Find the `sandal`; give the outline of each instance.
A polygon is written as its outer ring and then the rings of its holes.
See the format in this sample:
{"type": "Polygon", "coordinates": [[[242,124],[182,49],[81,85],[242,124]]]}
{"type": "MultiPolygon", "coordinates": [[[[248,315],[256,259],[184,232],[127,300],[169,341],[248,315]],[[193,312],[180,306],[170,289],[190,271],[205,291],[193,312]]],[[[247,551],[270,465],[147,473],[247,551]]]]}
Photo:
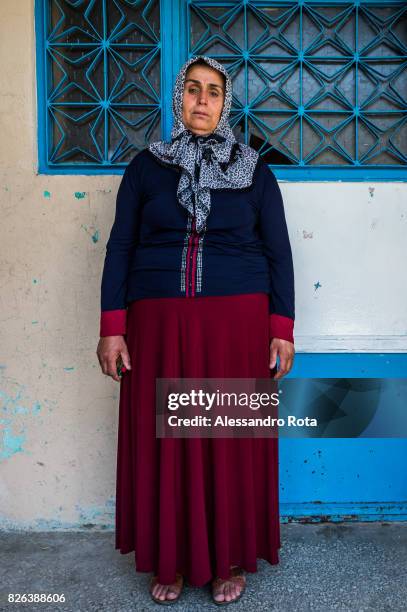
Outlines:
{"type": "Polygon", "coordinates": [[[238,566],[232,566],[230,572],[230,578],[226,579],[216,578],[212,583],[212,598],[214,603],[218,605],[225,605],[237,602],[242,596],[245,591],[246,587],[246,579],[243,573],[243,569],[238,566]],[[217,587],[224,582],[231,582],[239,585],[242,587],[240,592],[235,598],[228,601],[224,599],[224,600],[219,601],[215,599],[215,595],[218,591],[217,587]]]}
{"type": "Polygon", "coordinates": [[[176,597],[169,599],[165,595],[165,599],[161,599],[152,594],[152,590],[158,581],[158,576],[152,576],[150,583],[150,593],[151,597],[156,603],[164,605],[169,605],[174,603],[178,601],[182,592],[183,584],[183,575],[177,572],[176,575],[176,583],[181,583],[181,588],[180,586],[179,592],[174,590],[170,588],[167,593],[171,592],[172,593],[177,593],[176,597]]]}

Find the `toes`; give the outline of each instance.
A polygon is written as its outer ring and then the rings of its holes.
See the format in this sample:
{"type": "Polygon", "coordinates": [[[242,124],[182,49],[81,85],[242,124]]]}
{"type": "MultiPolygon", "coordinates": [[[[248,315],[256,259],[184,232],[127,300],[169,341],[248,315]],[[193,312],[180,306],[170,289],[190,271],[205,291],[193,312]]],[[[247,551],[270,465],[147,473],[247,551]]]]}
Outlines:
{"type": "Polygon", "coordinates": [[[159,584],[157,584],[153,587],[152,594],[156,597],[158,597],[158,595],[160,591],[161,588],[159,584]]]}
{"type": "Polygon", "coordinates": [[[160,600],[164,600],[166,599],[166,595],[168,588],[166,585],[161,585],[160,593],[159,594],[159,598],[160,600]]]}
{"type": "Polygon", "coordinates": [[[220,581],[222,582],[213,584],[213,597],[216,602],[224,601],[230,602],[238,598],[241,593],[243,589],[243,585],[240,580],[238,581],[234,580],[226,581],[220,581]]]}
{"type": "Polygon", "coordinates": [[[163,591],[162,589],[160,599],[164,599],[163,600],[167,598],[168,588],[168,586],[164,585],[163,586],[163,591]]]}
{"type": "Polygon", "coordinates": [[[222,583],[216,588],[215,588],[213,596],[216,602],[217,601],[224,601],[225,597],[224,592],[224,583],[222,583]]]}
{"type": "Polygon", "coordinates": [[[165,598],[165,587],[162,585],[160,585],[159,591],[157,595],[157,596],[160,600],[164,600],[165,598]]]}
{"type": "Polygon", "coordinates": [[[236,571],[237,566],[231,566],[232,576],[230,580],[225,580],[218,578],[212,582],[212,595],[215,602],[230,602],[239,598],[246,584],[246,580],[241,572],[236,571]]]}
{"type": "Polygon", "coordinates": [[[180,589],[177,583],[173,585],[163,585],[157,582],[151,590],[151,594],[157,599],[161,601],[168,599],[173,600],[179,596],[180,589]]]}

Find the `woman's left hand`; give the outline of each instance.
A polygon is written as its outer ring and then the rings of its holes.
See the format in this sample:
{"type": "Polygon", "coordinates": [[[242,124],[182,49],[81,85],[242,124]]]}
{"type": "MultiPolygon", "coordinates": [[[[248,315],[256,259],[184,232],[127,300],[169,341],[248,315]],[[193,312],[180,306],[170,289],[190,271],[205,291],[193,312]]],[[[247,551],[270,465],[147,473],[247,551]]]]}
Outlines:
{"type": "Polygon", "coordinates": [[[270,344],[270,362],[269,366],[271,370],[276,366],[277,360],[277,355],[279,358],[279,368],[273,379],[276,380],[281,378],[287,374],[291,369],[293,364],[295,352],[294,344],[289,341],[277,338],[273,338],[270,344]]]}

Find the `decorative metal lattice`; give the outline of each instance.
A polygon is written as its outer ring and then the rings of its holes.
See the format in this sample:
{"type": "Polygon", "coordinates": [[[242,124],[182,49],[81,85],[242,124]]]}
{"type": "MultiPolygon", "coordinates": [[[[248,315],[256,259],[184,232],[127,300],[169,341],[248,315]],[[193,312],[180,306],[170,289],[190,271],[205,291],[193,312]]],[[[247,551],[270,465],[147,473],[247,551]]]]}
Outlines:
{"type": "Polygon", "coordinates": [[[46,158],[49,166],[125,166],[136,151],[145,147],[148,142],[160,138],[161,101],[160,30],[160,6],[157,0],[45,0],[44,20],[46,65],[45,81],[47,114],[46,121],[46,158]]]}
{"type": "Polygon", "coordinates": [[[307,2],[296,0],[284,2],[240,0],[225,2],[176,0],[36,0],[37,45],[37,65],[39,77],[39,144],[41,169],[52,172],[97,171],[121,172],[135,153],[152,141],[169,136],[171,119],[171,96],[173,81],[181,63],[190,55],[205,54],[215,57],[227,67],[234,82],[234,101],[231,120],[236,137],[259,150],[266,161],[284,173],[302,173],[309,178],[332,168],[338,168],[338,177],[375,176],[387,178],[407,166],[407,7],[405,1],[360,2],[307,2]]]}
{"type": "Polygon", "coordinates": [[[236,137],[259,150],[268,164],[299,166],[354,168],[358,166],[401,167],[407,164],[407,3],[381,2],[270,2],[246,0],[242,2],[190,2],[188,11],[189,55],[208,54],[226,65],[234,81],[233,127],[236,137]]]}

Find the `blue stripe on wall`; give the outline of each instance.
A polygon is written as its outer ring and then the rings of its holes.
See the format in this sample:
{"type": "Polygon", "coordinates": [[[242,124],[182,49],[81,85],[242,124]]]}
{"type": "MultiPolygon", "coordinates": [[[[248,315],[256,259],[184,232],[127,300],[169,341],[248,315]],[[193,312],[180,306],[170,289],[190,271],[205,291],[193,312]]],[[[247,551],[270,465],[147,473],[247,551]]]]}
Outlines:
{"type": "Polygon", "coordinates": [[[310,353],[297,353],[295,356],[294,365],[288,377],[304,377],[311,378],[344,377],[367,378],[402,378],[407,377],[407,353],[310,353]]]}
{"type": "MultiPolygon", "coordinates": [[[[282,522],[298,521],[302,522],[339,521],[380,521],[407,520],[407,439],[280,439],[280,510],[282,522]]],[[[407,377],[407,354],[391,354],[387,353],[369,354],[296,353],[294,366],[288,377],[351,377],[364,378],[373,377],[386,378],[407,377]]]]}

